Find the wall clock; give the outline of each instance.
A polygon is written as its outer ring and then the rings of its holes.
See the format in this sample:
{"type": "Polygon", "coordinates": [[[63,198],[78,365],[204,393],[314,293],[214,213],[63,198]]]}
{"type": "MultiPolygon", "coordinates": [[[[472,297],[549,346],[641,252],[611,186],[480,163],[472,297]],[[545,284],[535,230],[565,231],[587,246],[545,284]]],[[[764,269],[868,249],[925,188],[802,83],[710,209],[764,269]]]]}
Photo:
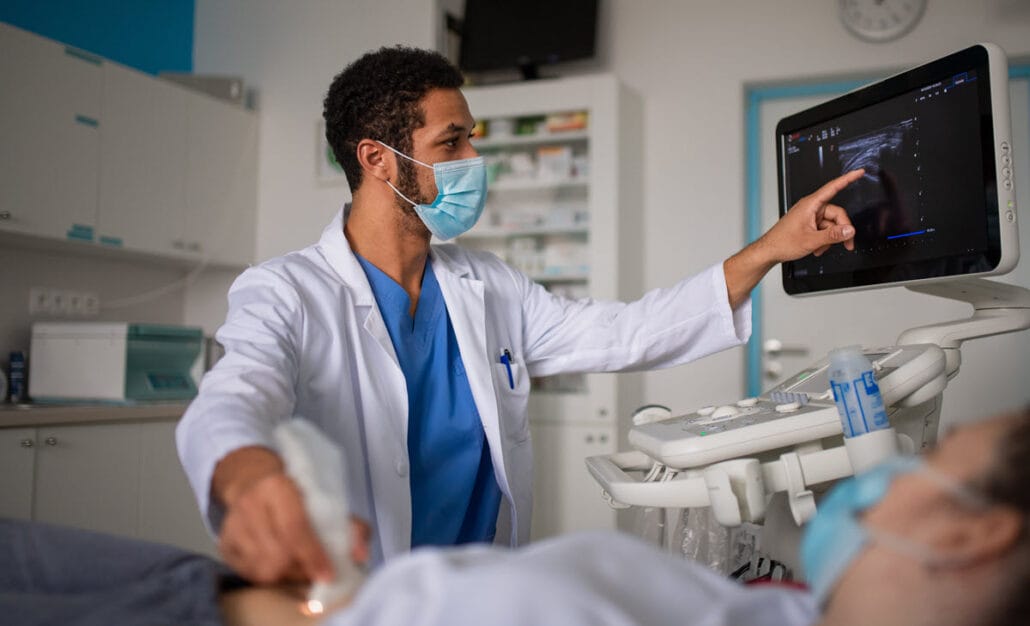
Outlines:
{"type": "Polygon", "coordinates": [[[839,0],[840,18],[844,26],[854,35],[868,42],[884,42],[896,40],[914,28],[921,18],[925,10],[927,0],[839,0]]]}

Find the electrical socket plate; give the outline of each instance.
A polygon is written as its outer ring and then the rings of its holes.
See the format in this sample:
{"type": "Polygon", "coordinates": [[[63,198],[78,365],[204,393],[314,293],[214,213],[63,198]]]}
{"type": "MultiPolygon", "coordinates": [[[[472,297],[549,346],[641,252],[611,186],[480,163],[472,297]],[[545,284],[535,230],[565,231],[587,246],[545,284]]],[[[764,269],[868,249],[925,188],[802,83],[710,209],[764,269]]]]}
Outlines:
{"type": "Polygon", "coordinates": [[[52,312],[51,289],[40,287],[31,287],[29,293],[29,312],[32,316],[52,312]]]}
{"type": "Polygon", "coordinates": [[[100,300],[98,294],[91,292],[85,292],[42,287],[31,287],[29,293],[29,315],[71,318],[80,317],[94,317],[100,314],[100,300]]]}

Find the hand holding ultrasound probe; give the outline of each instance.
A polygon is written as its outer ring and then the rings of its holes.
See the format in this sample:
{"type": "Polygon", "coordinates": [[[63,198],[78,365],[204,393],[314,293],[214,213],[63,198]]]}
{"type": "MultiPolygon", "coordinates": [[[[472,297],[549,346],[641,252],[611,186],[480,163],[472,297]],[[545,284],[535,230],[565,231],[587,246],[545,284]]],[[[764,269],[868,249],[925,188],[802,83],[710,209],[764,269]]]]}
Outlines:
{"type": "Polygon", "coordinates": [[[308,615],[318,615],[338,604],[345,602],[354,595],[364,579],[357,549],[361,545],[360,528],[356,529],[348,513],[345,462],[340,448],[333,443],[313,424],[301,418],[296,418],[280,423],[275,432],[275,438],[288,475],[297,484],[304,502],[305,510],[319,539],[332,563],[334,574],[333,580],[317,580],[312,583],[305,608],[308,615]]]}

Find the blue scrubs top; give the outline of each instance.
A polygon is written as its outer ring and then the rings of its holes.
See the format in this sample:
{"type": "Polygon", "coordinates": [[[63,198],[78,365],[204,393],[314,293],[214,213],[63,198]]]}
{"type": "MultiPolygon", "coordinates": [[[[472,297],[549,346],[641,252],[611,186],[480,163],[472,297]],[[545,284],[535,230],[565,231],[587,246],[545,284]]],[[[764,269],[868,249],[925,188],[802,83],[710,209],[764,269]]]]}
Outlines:
{"type": "Polygon", "coordinates": [[[471,392],[451,321],[430,261],[426,262],[419,299],[414,317],[409,314],[410,300],[405,290],[398,283],[360,256],[356,255],[367,276],[405,377],[408,396],[408,448],[412,505],[412,548],[424,545],[452,545],[473,542],[491,542],[494,538],[501,494],[495,478],[488,444],[471,392]]]}

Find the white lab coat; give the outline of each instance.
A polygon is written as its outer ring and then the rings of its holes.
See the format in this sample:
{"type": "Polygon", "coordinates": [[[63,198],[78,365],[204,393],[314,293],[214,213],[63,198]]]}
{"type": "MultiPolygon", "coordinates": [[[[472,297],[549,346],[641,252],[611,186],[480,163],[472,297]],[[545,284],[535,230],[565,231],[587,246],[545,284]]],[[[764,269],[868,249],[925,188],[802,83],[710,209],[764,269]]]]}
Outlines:
{"type": "MultiPolygon", "coordinates": [[[[209,528],[218,529],[223,511],[208,497],[214,464],[236,448],[254,445],[274,448],[272,431],[277,421],[297,414],[315,422],[345,451],[350,510],[373,524],[372,561],[376,562],[410,550],[411,506],[407,444],[407,395],[404,377],[366,276],[344,237],[339,212],[316,244],[245,270],[230,289],[228,318],[216,335],[226,354],[204,378],[198,394],[176,429],[179,453],[209,528]]],[[[721,263],[666,289],[654,290],[632,304],[558,298],[492,255],[451,245],[432,246],[431,261],[452,323],[472,393],[489,444],[496,480],[504,496],[498,520],[498,541],[516,546],[528,540],[531,515],[532,458],[527,411],[531,377],[561,373],[640,370],[681,364],[746,341],[750,333],[750,303],[730,311],[721,263]],[[510,350],[515,388],[511,389],[506,369],[498,358],[504,349],[510,350]]]]}

